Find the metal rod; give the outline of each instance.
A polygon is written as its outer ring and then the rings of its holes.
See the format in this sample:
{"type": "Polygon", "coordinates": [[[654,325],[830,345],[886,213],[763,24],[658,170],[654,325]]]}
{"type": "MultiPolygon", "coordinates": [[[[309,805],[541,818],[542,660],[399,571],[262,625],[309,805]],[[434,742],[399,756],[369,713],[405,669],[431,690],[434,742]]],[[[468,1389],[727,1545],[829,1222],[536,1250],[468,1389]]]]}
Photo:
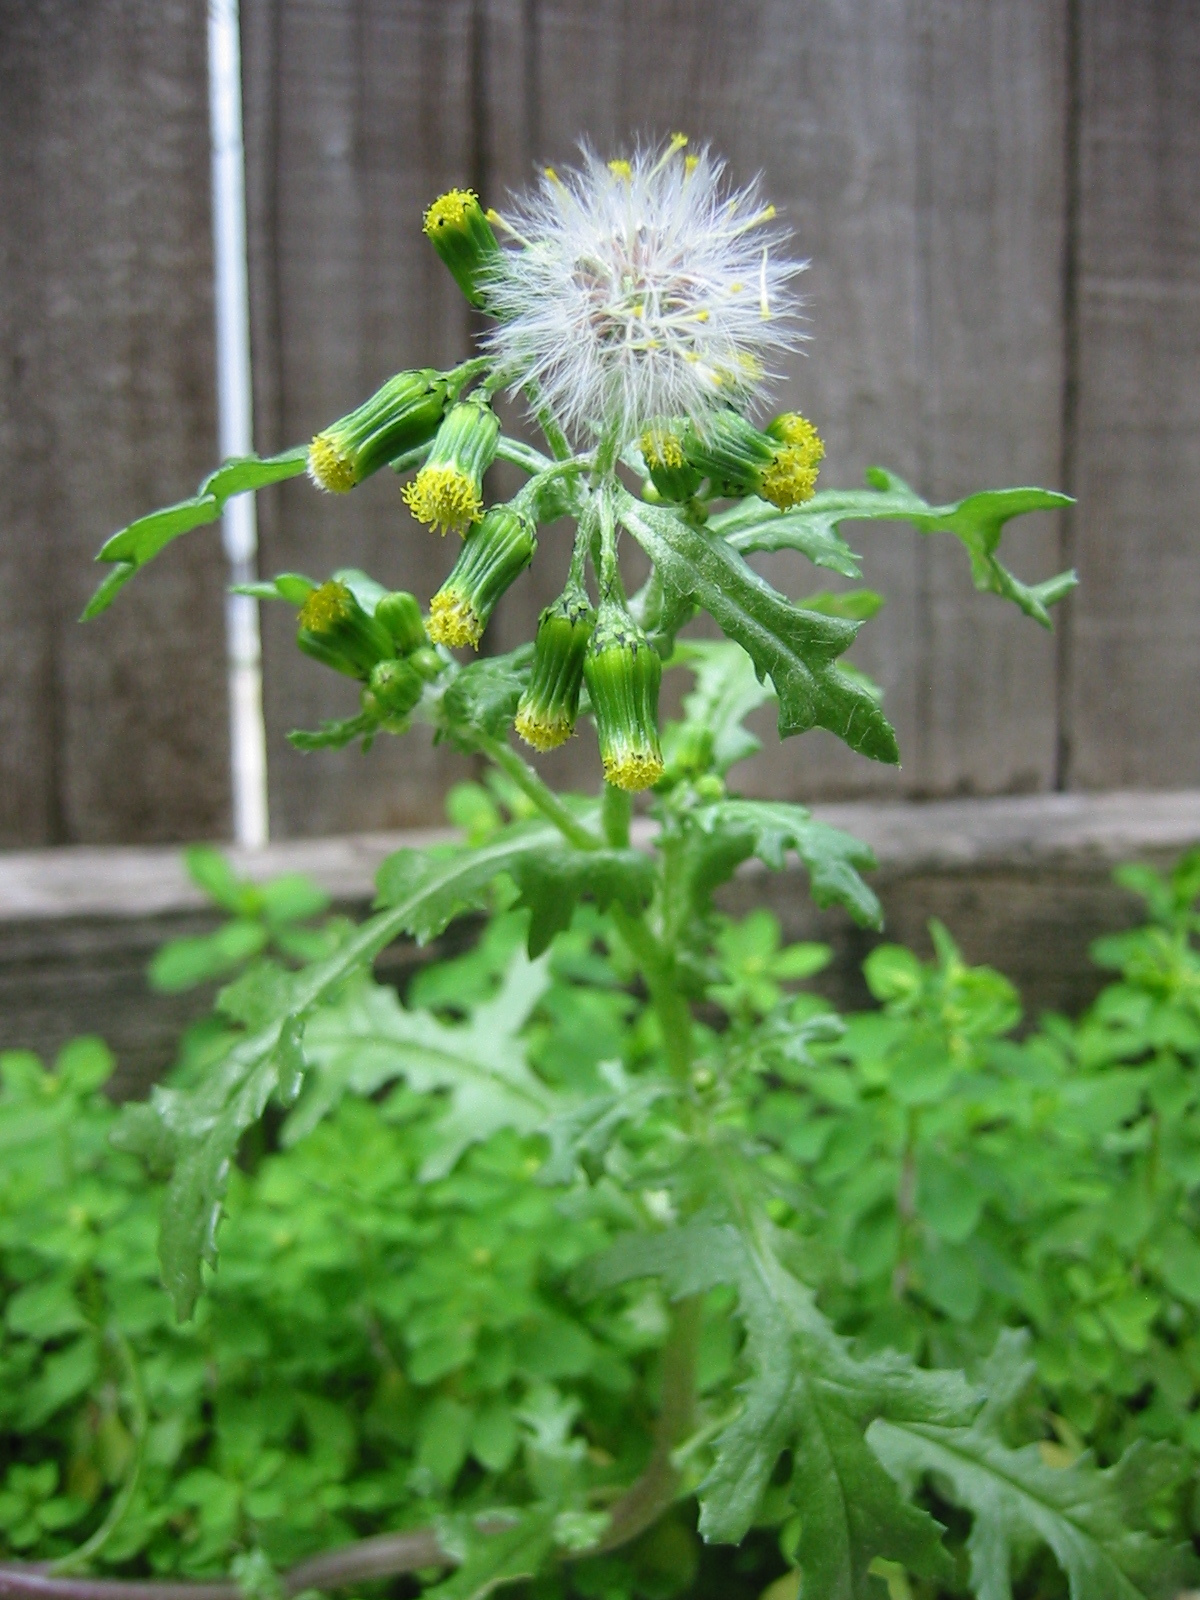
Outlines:
{"type": "MultiPolygon", "coordinates": [[[[252,392],[239,21],[238,0],[208,0],[208,35],[219,448],[222,459],[249,454],[253,448],[252,392]]],[[[262,848],[268,841],[267,773],[258,602],[248,596],[229,594],[226,598],[226,621],[233,829],[235,842],[245,848],[262,848]]],[[[231,584],[245,584],[257,578],[257,528],[253,493],[231,498],[223,513],[223,541],[231,584]]]]}

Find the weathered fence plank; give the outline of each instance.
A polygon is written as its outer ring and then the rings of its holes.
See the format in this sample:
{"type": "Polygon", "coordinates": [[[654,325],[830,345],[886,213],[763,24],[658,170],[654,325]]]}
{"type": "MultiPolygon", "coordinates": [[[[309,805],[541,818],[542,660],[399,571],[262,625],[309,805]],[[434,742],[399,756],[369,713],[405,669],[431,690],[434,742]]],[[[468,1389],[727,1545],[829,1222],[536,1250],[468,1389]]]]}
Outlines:
{"type": "MultiPolygon", "coordinates": [[[[467,352],[467,317],[460,295],[421,235],[422,208],[440,191],[471,176],[469,0],[433,4],[390,0],[299,0],[284,6],[251,0],[244,7],[248,169],[259,440],[263,448],[284,448],[354,406],[391,373],[405,366],[451,364],[467,352]]],[[[272,829],[282,835],[416,823],[438,813],[441,793],[462,764],[417,739],[380,741],[366,764],[357,749],[301,757],[285,743],[285,732],[354,710],[354,685],[295,655],[293,614],[274,606],[263,614],[272,829]]],[[[428,596],[439,584],[454,552],[410,521],[402,506],[395,477],[387,472],[349,497],[317,496],[304,481],[283,486],[262,510],[261,570],[301,570],[320,578],[342,565],[364,566],[382,580],[428,596]]]]}
{"type": "Polygon", "coordinates": [[[89,5],[2,0],[0,15],[0,588],[0,843],[170,839],[223,832],[227,825],[227,734],[218,535],[209,529],[140,582],[138,596],[84,630],[74,621],[97,578],[91,558],[103,535],[154,505],[191,493],[215,452],[204,8],[179,0],[99,0],[89,5]]]}
{"type": "Polygon", "coordinates": [[[1186,0],[1095,0],[1081,7],[1080,156],[1078,315],[1079,377],[1075,448],[1079,502],[1076,539],[1081,582],[1072,617],[1071,692],[1064,712],[1070,786],[1100,789],[1126,783],[1184,787],[1200,775],[1200,566],[1197,508],[1200,503],[1200,10],[1186,0]]]}

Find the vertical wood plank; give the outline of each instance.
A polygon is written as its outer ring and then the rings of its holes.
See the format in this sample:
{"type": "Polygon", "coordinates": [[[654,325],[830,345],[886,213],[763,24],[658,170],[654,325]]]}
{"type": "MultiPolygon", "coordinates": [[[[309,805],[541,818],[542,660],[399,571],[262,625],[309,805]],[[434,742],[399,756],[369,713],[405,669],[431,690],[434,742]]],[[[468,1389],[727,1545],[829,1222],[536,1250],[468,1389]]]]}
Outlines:
{"type": "MultiPolygon", "coordinates": [[[[921,490],[933,500],[955,500],[977,488],[1027,484],[1059,488],[1062,456],[1064,183],[1066,170],[1066,20],[1063,0],[925,0],[914,40],[913,105],[921,154],[918,189],[921,490]]],[[[929,793],[1025,791],[1053,787],[1057,755],[1055,640],[1006,602],[974,593],[963,553],[946,536],[934,536],[917,555],[919,597],[914,671],[919,695],[910,790],[929,793]]],[[[1001,556],[1026,582],[1047,578],[1059,569],[1057,518],[1045,515],[1020,519],[1005,532],[1001,556]]]]}
{"type": "Polygon", "coordinates": [[[1093,0],[1080,10],[1079,396],[1075,450],[1078,476],[1077,557],[1082,578],[1072,618],[1071,684],[1067,704],[1067,775],[1072,787],[1188,786],[1200,776],[1200,562],[1197,558],[1197,507],[1200,503],[1200,12],[1186,0],[1093,0]]]}
{"type": "Polygon", "coordinates": [[[215,450],[204,9],[180,0],[102,0],[89,4],[0,4],[0,184],[0,348],[0,577],[8,612],[0,637],[0,842],[175,840],[224,831],[228,807],[220,548],[215,533],[199,533],[140,580],[109,615],[81,629],[75,620],[98,575],[90,560],[105,534],[154,506],[191,493],[215,450]]]}
{"type": "MultiPolygon", "coordinates": [[[[420,231],[423,209],[441,190],[471,181],[470,3],[385,0],[249,0],[244,9],[252,283],[260,442],[276,449],[308,438],[322,425],[355,406],[391,373],[407,366],[450,365],[467,353],[467,308],[420,231]]],[[[366,762],[358,749],[301,756],[285,742],[286,731],[354,712],[356,688],[296,653],[293,614],[276,605],[264,611],[264,639],[272,829],[280,836],[408,825],[438,818],[443,790],[463,772],[462,759],[432,747],[421,733],[377,742],[366,762]]],[[[453,560],[454,550],[414,524],[402,507],[397,479],[386,471],[349,496],[320,496],[302,479],[282,487],[263,505],[260,565],[265,574],[291,568],[322,579],[340,565],[362,566],[382,581],[429,598],[453,560]]]]}

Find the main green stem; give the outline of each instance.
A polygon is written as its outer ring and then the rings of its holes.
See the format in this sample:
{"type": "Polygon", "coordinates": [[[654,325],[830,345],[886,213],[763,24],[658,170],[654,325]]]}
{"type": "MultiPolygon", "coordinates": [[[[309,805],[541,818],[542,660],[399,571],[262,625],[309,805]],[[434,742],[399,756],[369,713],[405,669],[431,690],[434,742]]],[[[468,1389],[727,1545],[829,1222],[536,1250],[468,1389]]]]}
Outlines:
{"type": "Polygon", "coordinates": [[[544,782],[533,767],[528,763],[502,739],[480,734],[477,739],[478,749],[503,770],[545,817],[554,824],[569,842],[582,850],[594,850],[600,847],[601,840],[579,821],[544,782]]]}

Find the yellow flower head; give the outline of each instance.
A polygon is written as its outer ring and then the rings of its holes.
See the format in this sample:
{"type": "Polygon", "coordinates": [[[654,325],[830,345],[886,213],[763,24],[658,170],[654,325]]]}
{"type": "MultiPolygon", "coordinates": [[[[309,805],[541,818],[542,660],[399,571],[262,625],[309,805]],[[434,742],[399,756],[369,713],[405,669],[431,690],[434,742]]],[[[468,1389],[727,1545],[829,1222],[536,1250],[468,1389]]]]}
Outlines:
{"type": "Polygon", "coordinates": [[[455,467],[426,465],[402,491],[403,497],[416,519],[442,535],[451,530],[462,534],[482,516],[482,498],[473,479],[455,467]]]}
{"type": "Polygon", "coordinates": [[[467,601],[457,595],[438,593],[432,598],[427,633],[432,641],[452,648],[467,647],[477,648],[484,630],[484,623],[467,601]]]}
{"type": "Polygon", "coordinates": [[[574,720],[564,711],[557,715],[550,715],[531,706],[521,708],[515,717],[514,726],[519,736],[534,749],[544,751],[556,748],[568,740],[574,732],[574,720]]]}
{"type": "Polygon", "coordinates": [[[344,493],[353,489],[358,481],[358,475],[353,462],[327,435],[319,434],[312,439],[308,456],[308,472],[317,486],[329,492],[344,493]]]}

